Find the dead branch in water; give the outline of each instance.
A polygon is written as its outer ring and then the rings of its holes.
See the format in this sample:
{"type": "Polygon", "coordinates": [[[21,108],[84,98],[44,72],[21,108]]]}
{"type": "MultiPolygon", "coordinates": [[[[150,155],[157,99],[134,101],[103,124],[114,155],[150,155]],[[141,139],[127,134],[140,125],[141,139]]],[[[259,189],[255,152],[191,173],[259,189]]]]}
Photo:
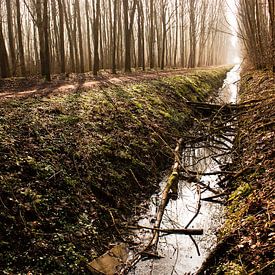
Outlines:
{"type": "MultiPolygon", "coordinates": [[[[156,220],[154,227],[156,229],[160,229],[160,227],[164,213],[166,205],[168,204],[170,191],[175,194],[177,191],[178,183],[179,179],[180,161],[180,148],[182,143],[182,139],[181,138],[178,142],[174,152],[175,157],[173,166],[172,171],[172,172],[169,177],[166,185],[163,191],[160,205],[158,209],[156,220]]],[[[147,247],[147,251],[151,249],[156,250],[159,238],[159,231],[155,229],[152,240],[150,242],[147,247]]]]}
{"type": "Polygon", "coordinates": [[[203,233],[203,229],[188,229],[187,227],[183,228],[176,228],[164,229],[151,227],[136,225],[138,226],[130,226],[132,225],[126,227],[129,229],[146,229],[154,231],[157,231],[161,233],[165,233],[166,235],[173,234],[190,235],[202,235],[203,233]]]}
{"type": "Polygon", "coordinates": [[[192,218],[185,227],[186,230],[189,226],[194,220],[198,215],[200,211],[201,207],[201,192],[200,187],[201,186],[197,185],[197,190],[198,196],[197,207],[196,207],[197,209],[193,217],[192,218]]]}

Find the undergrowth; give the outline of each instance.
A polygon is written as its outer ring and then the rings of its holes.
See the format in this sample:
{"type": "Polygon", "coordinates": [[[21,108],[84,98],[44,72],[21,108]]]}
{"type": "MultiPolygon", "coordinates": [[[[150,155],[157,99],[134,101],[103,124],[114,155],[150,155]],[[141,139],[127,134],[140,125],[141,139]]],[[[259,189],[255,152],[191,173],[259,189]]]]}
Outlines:
{"type": "Polygon", "coordinates": [[[221,233],[221,239],[227,239],[229,236],[231,241],[227,245],[227,251],[218,255],[215,266],[209,269],[209,274],[274,274],[275,266],[274,256],[275,246],[274,217],[275,210],[274,203],[274,181],[275,175],[274,164],[275,148],[274,107],[275,95],[274,76],[272,72],[260,71],[245,73],[242,77],[240,88],[241,102],[254,102],[253,106],[246,111],[239,119],[239,125],[238,136],[235,143],[235,148],[236,152],[233,162],[234,171],[244,171],[235,181],[231,182],[231,189],[232,193],[229,197],[227,208],[227,219],[224,227],[221,233]]]}
{"type": "Polygon", "coordinates": [[[83,90],[70,94],[56,95],[49,98],[38,98],[16,99],[0,103],[0,231],[0,271],[5,274],[21,273],[46,274],[77,274],[86,272],[85,267],[87,262],[106,250],[109,243],[119,241],[119,236],[115,229],[114,223],[133,215],[135,207],[151,195],[157,188],[160,174],[173,160],[172,150],[178,138],[183,136],[185,129],[192,124],[189,120],[190,110],[185,104],[186,100],[203,101],[211,91],[220,87],[225,76],[225,68],[211,71],[201,71],[185,76],[180,75],[162,78],[148,82],[133,83],[126,86],[113,85],[107,88],[87,91],[83,90]]]}

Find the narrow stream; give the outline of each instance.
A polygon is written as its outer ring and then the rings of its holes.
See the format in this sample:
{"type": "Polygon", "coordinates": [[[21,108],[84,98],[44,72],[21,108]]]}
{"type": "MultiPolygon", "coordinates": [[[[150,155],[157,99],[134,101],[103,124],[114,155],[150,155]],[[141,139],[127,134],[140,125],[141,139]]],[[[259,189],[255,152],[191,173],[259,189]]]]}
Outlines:
{"type": "MultiPolygon", "coordinates": [[[[194,241],[188,235],[179,235],[173,234],[160,237],[158,245],[158,253],[164,258],[140,261],[137,265],[130,273],[139,275],[148,274],[162,275],[173,274],[194,274],[200,267],[210,252],[215,246],[217,241],[216,232],[223,222],[223,206],[218,203],[209,202],[201,200],[201,207],[198,215],[192,222],[188,228],[203,229],[205,233],[201,236],[193,236],[194,241]]],[[[190,221],[196,212],[199,199],[213,196],[213,193],[209,191],[204,191],[195,183],[182,180],[179,183],[179,191],[177,200],[169,200],[162,222],[161,228],[184,228],[190,221]]],[[[182,161],[186,169],[202,173],[208,173],[220,171],[220,164],[224,164],[231,160],[226,156],[217,156],[221,152],[219,149],[204,147],[200,144],[197,146],[193,144],[183,150],[182,161]]],[[[237,83],[239,79],[239,67],[237,64],[227,75],[223,86],[220,90],[219,94],[215,99],[215,103],[236,103],[237,99],[237,83]]],[[[156,194],[151,199],[149,210],[145,217],[139,220],[139,225],[153,227],[159,203],[160,194],[156,194]]],[[[217,190],[219,187],[215,185],[219,179],[219,175],[205,175],[200,178],[201,182],[217,190]]],[[[134,230],[137,239],[144,243],[152,236],[147,229],[141,230],[134,230]]],[[[167,179],[164,178],[160,188],[162,188],[167,179]]],[[[225,142],[228,147],[232,146],[230,142],[225,142]]]]}

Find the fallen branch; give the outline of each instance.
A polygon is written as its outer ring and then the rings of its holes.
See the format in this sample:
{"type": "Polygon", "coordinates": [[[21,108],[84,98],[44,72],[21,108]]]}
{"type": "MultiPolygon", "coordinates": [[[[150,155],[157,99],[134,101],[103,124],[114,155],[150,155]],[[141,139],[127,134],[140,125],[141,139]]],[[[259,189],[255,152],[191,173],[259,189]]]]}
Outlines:
{"type": "Polygon", "coordinates": [[[218,200],[210,198],[203,198],[200,200],[209,202],[214,203],[215,203],[223,205],[225,204],[225,202],[221,200],[218,200]]]}
{"type": "Polygon", "coordinates": [[[203,102],[199,102],[187,101],[186,104],[192,107],[192,106],[198,108],[196,109],[201,109],[214,111],[218,111],[220,112],[221,110],[226,112],[228,111],[232,111],[239,110],[245,108],[245,106],[240,106],[237,104],[224,104],[226,105],[215,104],[203,102]]]}
{"type": "Polygon", "coordinates": [[[188,173],[195,175],[205,176],[210,175],[234,175],[235,173],[231,171],[221,171],[205,172],[198,172],[190,170],[187,170],[188,173]]]}
{"type": "MultiPolygon", "coordinates": [[[[174,159],[174,163],[172,168],[172,172],[169,177],[166,185],[163,191],[160,205],[158,209],[156,220],[154,228],[149,228],[154,231],[152,238],[148,244],[140,251],[136,253],[132,260],[119,274],[126,274],[130,268],[136,265],[141,259],[144,255],[148,255],[150,254],[156,256],[155,250],[156,251],[159,238],[159,233],[165,229],[160,229],[161,222],[164,214],[165,208],[168,203],[170,197],[169,195],[172,190],[172,194],[176,192],[177,194],[177,188],[179,179],[180,161],[180,149],[182,143],[182,139],[179,139],[176,147],[174,151],[175,158],[174,159]]],[[[203,233],[200,231],[194,231],[193,233],[203,233]]],[[[172,234],[180,234],[179,232],[172,234]]],[[[185,229],[185,233],[187,232],[185,229]]]]}
{"type": "Polygon", "coordinates": [[[127,226],[128,229],[146,229],[154,231],[157,231],[161,233],[169,234],[173,234],[190,235],[202,235],[203,233],[203,229],[187,229],[187,227],[186,227],[182,229],[175,228],[167,229],[154,228],[150,227],[137,225],[138,226],[127,226]]]}
{"type": "MultiPolygon", "coordinates": [[[[174,152],[175,156],[174,164],[172,170],[172,172],[169,177],[166,185],[164,190],[162,194],[161,202],[158,210],[155,224],[154,228],[156,229],[160,229],[161,222],[164,214],[165,208],[168,203],[169,199],[169,194],[172,189],[172,193],[177,193],[178,182],[179,180],[180,158],[179,151],[180,153],[180,148],[182,143],[182,139],[181,138],[178,142],[174,152]]],[[[158,230],[154,230],[153,238],[152,239],[149,244],[148,243],[147,249],[151,249],[156,250],[158,242],[159,236],[159,232],[158,230]]]]}

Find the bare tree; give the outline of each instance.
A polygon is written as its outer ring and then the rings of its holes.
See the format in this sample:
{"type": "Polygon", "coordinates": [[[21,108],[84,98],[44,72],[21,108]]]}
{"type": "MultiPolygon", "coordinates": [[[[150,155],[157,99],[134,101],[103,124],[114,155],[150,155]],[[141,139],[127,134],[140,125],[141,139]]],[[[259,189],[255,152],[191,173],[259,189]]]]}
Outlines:
{"type": "MultiPolygon", "coordinates": [[[[219,31],[224,31],[224,9],[218,7],[224,6],[224,0],[108,0],[104,1],[96,0],[58,0],[54,1],[34,0],[1,0],[2,10],[2,54],[4,53],[3,46],[5,44],[9,67],[12,65],[10,72],[16,75],[25,75],[27,70],[31,75],[40,71],[43,76],[49,75],[48,71],[53,73],[78,72],[92,71],[96,75],[100,69],[111,69],[113,73],[123,69],[129,73],[132,67],[136,66],[145,70],[146,67],[163,69],[168,66],[197,66],[220,64],[225,62],[229,36],[219,31]],[[22,9],[27,10],[26,16],[22,17],[20,13],[22,9]]],[[[274,31],[274,0],[240,0],[242,7],[248,6],[248,10],[240,9],[240,13],[252,10],[254,4],[254,13],[251,28],[248,28],[246,34],[256,40],[249,44],[244,38],[244,44],[262,52],[264,56],[258,55],[259,63],[272,54],[274,31]],[[259,30],[255,33],[251,32],[255,26],[259,30]],[[265,7],[262,3],[266,3],[265,7]]],[[[240,23],[241,28],[245,31],[246,20],[244,15],[244,19],[240,23]]]]}
{"type": "Polygon", "coordinates": [[[238,9],[239,13],[238,20],[239,18],[239,25],[240,33],[242,40],[247,56],[248,61],[257,69],[272,68],[274,67],[274,0],[268,1],[268,2],[260,0],[240,0],[238,9]],[[267,16],[268,11],[270,16],[267,16]]]}
{"type": "Polygon", "coordinates": [[[96,0],[96,6],[94,9],[94,18],[93,29],[94,47],[94,59],[93,74],[96,75],[97,75],[99,68],[99,54],[98,50],[99,40],[99,28],[100,10],[100,0],[96,0]]]}
{"type": "Polygon", "coordinates": [[[1,59],[0,65],[1,77],[4,78],[8,77],[10,76],[9,65],[7,52],[4,38],[2,28],[2,22],[0,19],[0,61],[1,59]]]}
{"type": "Polygon", "coordinates": [[[7,16],[8,33],[9,41],[9,47],[11,59],[12,76],[16,74],[16,62],[15,47],[14,38],[13,25],[12,18],[13,20],[13,15],[12,13],[13,9],[12,5],[12,1],[8,0],[6,0],[7,16]]]}
{"type": "Polygon", "coordinates": [[[75,0],[75,4],[77,20],[78,38],[79,45],[79,49],[80,65],[80,72],[83,73],[84,71],[84,59],[83,48],[82,33],[81,18],[80,11],[79,0],[75,0]]]}
{"type": "Polygon", "coordinates": [[[16,13],[17,25],[18,39],[19,55],[20,63],[21,73],[24,77],[26,75],[26,71],[25,60],[24,52],[23,39],[22,35],[21,18],[21,13],[20,4],[19,0],[16,0],[16,13]]]}
{"type": "Polygon", "coordinates": [[[125,51],[125,68],[124,66],[125,72],[131,72],[131,53],[132,39],[132,35],[134,19],[135,12],[137,4],[137,0],[133,0],[133,2],[132,6],[129,17],[129,5],[128,0],[123,0],[124,20],[124,31],[125,51]]]}
{"type": "Polygon", "coordinates": [[[61,73],[65,73],[66,70],[65,65],[66,64],[65,61],[65,35],[64,30],[65,32],[64,25],[64,18],[63,5],[61,0],[58,0],[59,19],[59,39],[60,57],[60,69],[61,73]]]}

